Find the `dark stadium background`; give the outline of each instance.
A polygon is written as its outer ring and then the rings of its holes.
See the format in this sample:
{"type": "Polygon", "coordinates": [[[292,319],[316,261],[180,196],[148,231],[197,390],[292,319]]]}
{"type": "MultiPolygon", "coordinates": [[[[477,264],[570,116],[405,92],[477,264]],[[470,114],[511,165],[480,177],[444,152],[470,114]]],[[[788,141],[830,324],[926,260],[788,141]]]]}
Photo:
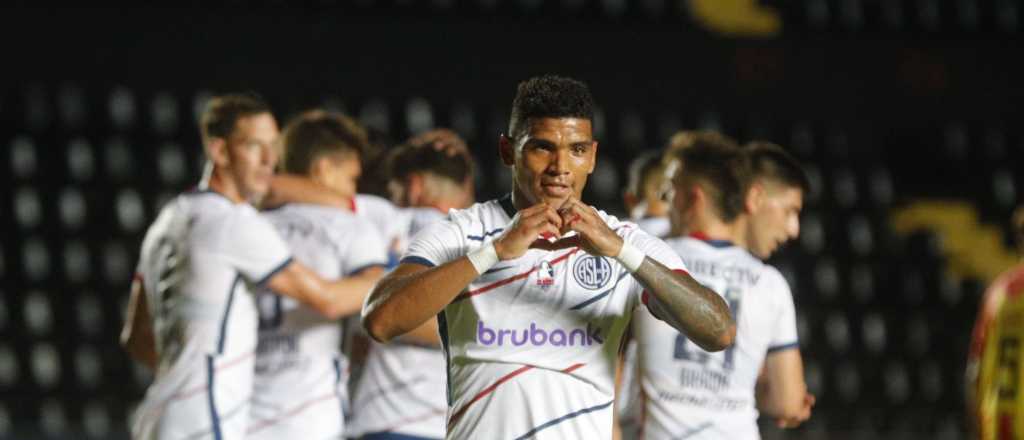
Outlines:
{"type": "Polygon", "coordinates": [[[628,162],[641,151],[661,147],[674,130],[714,128],[743,140],[766,139],[784,145],[807,165],[815,183],[802,215],[802,235],[774,259],[793,285],[809,385],[819,399],[812,419],[799,429],[783,432],[765,425],[765,438],[845,439],[964,438],[963,366],[976,305],[986,282],[1012,260],[1009,213],[1022,199],[1024,143],[1021,115],[1024,2],[1008,0],[908,1],[813,0],[775,1],[476,0],[306,1],[207,1],[203,7],[153,6],[13,9],[0,10],[0,142],[2,149],[0,292],[0,439],[61,438],[126,438],[126,416],[143,391],[149,376],[133,366],[116,342],[141,236],[164,198],[195,183],[201,161],[195,107],[213,93],[253,90],[270,99],[281,121],[303,108],[322,105],[347,111],[396,142],[430,126],[452,126],[468,140],[479,164],[478,198],[495,197],[508,189],[507,173],[497,163],[495,150],[517,82],[537,73],[560,73],[588,81],[598,102],[599,167],[584,194],[589,203],[622,214],[620,195],[628,162]],[[723,10],[745,3],[772,9],[752,21],[723,10]]]}

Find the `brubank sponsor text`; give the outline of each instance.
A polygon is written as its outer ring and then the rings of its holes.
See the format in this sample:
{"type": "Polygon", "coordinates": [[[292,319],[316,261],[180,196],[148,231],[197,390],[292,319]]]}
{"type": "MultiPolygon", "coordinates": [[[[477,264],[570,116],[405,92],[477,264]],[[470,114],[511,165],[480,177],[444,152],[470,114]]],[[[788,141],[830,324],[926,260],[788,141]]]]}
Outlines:
{"type": "Polygon", "coordinates": [[[563,329],[564,328],[547,329],[540,327],[532,321],[528,327],[518,329],[490,328],[482,321],[478,321],[476,336],[476,343],[487,346],[503,346],[507,345],[520,346],[528,344],[535,346],[590,346],[596,343],[603,344],[603,339],[600,333],[601,329],[588,323],[585,328],[563,329]]]}

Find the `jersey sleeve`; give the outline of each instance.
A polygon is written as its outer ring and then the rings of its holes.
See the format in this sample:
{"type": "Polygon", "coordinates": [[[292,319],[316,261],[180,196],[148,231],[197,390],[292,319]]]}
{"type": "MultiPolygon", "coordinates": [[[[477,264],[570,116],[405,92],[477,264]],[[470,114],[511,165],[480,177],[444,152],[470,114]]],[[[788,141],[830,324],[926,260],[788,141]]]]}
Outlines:
{"type": "MultiPolygon", "coordinates": [[[[672,270],[686,273],[687,270],[682,260],[676,252],[662,240],[647,233],[633,225],[619,227],[620,234],[626,242],[642,251],[645,255],[672,270]]],[[[654,295],[650,295],[635,277],[629,277],[633,285],[631,290],[636,300],[645,305],[655,317],[663,320],[668,314],[661,312],[661,307],[654,295]]]]}
{"type": "Polygon", "coordinates": [[[420,264],[432,267],[444,264],[466,255],[465,236],[455,217],[451,215],[444,219],[433,223],[418,232],[412,239],[400,262],[420,264]]]}
{"type": "Polygon", "coordinates": [[[341,257],[343,272],[344,276],[350,276],[370,267],[379,266],[388,266],[387,245],[377,228],[368,221],[360,221],[355,224],[354,232],[346,254],[341,257]]]}
{"type": "Polygon", "coordinates": [[[772,328],[772,334],[768,346],[768,353],[798,347],[798,336],[794,301],[788,284],[780,272],[774,268],[768,266],[757,289],[773,298],[775,322],[772,328]]]}
{"type": "Polygon", "coordinates": [[[263,284],[292,261],[291,251],[269,221],[253,211],[237,215],[227,232],[231,237],[224,241],[225,245],[223,250],[229,262],[247,281],[259,285],[263,284]]]}

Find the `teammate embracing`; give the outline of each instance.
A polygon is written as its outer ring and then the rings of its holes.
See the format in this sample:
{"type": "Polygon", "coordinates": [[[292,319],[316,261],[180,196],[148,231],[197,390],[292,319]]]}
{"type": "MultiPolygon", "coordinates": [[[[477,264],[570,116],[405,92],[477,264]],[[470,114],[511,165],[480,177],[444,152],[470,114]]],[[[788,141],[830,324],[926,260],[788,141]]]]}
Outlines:
{"type": "Polygon", "coordinates": [[[762,262],[779,245],[798,234],[798,216],[807,179],[796,163],[778,147],[762,144],[741,151],[729,142],[701,141],[679,152],[681,166],[674,176],[673,219],[681,223],[672,227],[688,235],[667,240],[699,281],[719,292],[729,304],[737,326],[736,344],[719,353],[709,353],[691,341],[686,332],[680,332],[656,320],[641,315],[633,326],[637,341],[642,398],[641,430],[645,439],[758,439],[757,411],[778,418],[780,426],[794,426],[809,417],[814,398],[806,392],[797,337],[794,306],[789,287],[779,271],[762,262]]]}

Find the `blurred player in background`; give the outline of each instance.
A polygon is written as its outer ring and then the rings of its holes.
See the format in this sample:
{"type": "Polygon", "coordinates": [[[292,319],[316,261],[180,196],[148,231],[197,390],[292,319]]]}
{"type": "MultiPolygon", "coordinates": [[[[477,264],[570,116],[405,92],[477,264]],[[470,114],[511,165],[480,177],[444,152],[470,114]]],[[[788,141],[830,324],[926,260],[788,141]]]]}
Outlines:
{"type": "Polygon", "coordinates": [[[666,241],[676,250],[698,280],[720,293],[729,303],[737,324],[736,344],[720,353],[708,353],[689,341],[685,334],[646,316],[638,316],[633,326],[638,346],[642,399],[641,431],[643,438],[663,439],[686,438],[690,439],[759,438],[757,423],[758,410],[777,419],[780,426],[793,427],[808,418],[814,399],[807,393],[797,341],[795,312],[789,286],[777,269],[762,263],[784,240],[773,240],[781,234],[791,239],[798,233],[798,216],[806,181],[799,166],[778,147],[762,143],[743,151],[730,142],[703,138],[676,152],[680,159],[674,182],[673,207],[682,223],[673,227],[687,235],[666,241]]]}
{"type": "Polygon", "coordinates": [[[248,95],[229,95],[211,99],[201,117],[201,134],[208,163],[199,190],[182,194],[167,204],[145,235],[122,334],[122,343],[133,358],[155,370],[155,378],[133,418],[130,431],[135,439],[244,438],[248,423],[257,336],[258,315],[253,293],[261,285],[304,302],[323,315],[334,316],[353,292],[369,287],[336,282],[328,283],[300,263],[294,262],[288,249],[271,224],[251,206],[266,194],[277,159],[278,128],[266,102],[248,95]]]}
{"type": "MultiPolygon", "coordinates": [[[[366,439],[439,439],[445,436],[446,380],[444,357],[441,351],[436,320],[430,321],[388,345],[372,342],[355,392],[350,437],[366,439]]],[[[392,152],[388,160],[389,180],[388,186],[394,203],[399,207],[391,221],[406,225],[401,250],[418,231],[442,219],[449,210],[465,208],[469,196],[465,184],[472,171],[472,162],[466,149],[452,155],[443,148],[436,148],[430,140],[423,143],[403,146],[392,152]]]]}
{"type": "MultiPolygon", "coordinates": [[[[673,224],[678,225],[683,224],[678,218],[674,218],[678,213],[671,208],[672,181],[679,166],[679,156],[681,151],[699,142],[719,144],[739,147],[735,140],[718,132],[706,130],[681,130],[672,135],[655,163],[651,162],[645,155],[635,159],[630,169],[629,184],[632,189],[642,182],[642,190],[632,190],[634,194],[641,191],[647,203],[642,206],[646,209],[643,214],[633,212],[636,206],[629,194],[624,195],[624,203],[633,219],[647,232],[663,238],[685,235],[681,231],[673,230],[673,224]],[[643,216],[643,220],[637,220],[639,214],[643,216]]],[[[624,431],[628,436],[636,430],[639,416],[640,392],[635,372],[637,343],[630,335],[627,341],[620,360],[617,400],[617,412],[624,431]]]]}
{"type": "MultiPolygon", "coordinates": [[[[662,155],[662,167],[664,175],[662,193],[671,192],[673,187],[672,181],[680,165],[680,156],[681,152],[699,142],[711,144],[730,145],[738,148],[739,144],[732,138],[720,132],[708,130],[682,130],[674,134],[670,139],[662,155]]],[[[668,214],[670,222],[670,231],[667,236],[676,237],[686,235],[682,232],[671,228],[684,224],[678,219],[672,217],[680,213],[670,207],[668,214]]]]}
{"type": "Polygon", "coordinates": [[[451,212],[448,218],[421,231],[410,245],[400,265],[376,286],[363,310],[363,324],[374,339],[388,341],[437,318],[448,367],[448,438],[611,439],[616,353],[634,307],[643,302],[660,317],[687,332],[707,349],[720,350],[732,343],[732,323],[725,301],[686,274],[678,257],[659,240],[578,200],[595,163],[597,144],[592,135],[593,101],[585,84],[565,78],[544,75],[520,83],[512,107],[509,133],[500,137],[499,149],[503,162],[514,170],[512,195],[451,212]]]}
{"type": "Polygon", "coordinates": [[[623,194],[623,200],[631,221],[636,222],[639,227],[649,234],[663,238],[670,233],[670,225],[668,217],[669,203],[666,197],[665,173],[661,152],[648,152],[634,159],[629,168],[627,186],[623,194]]]}
{"type": "MultiPolygon", "coordinates": [[[[337,319],[357,313],[371,287],[383,274],[387,259],[383,241],[373,224],[349,211],[330,206],[302,203],[290,203],[264,213],[290,247],[296,260],[308,266],[323,278],[344,280],[364,287],[347,297],[347,303],[330,316],[325,316],[304,305],[266,290],[257,295],[257,304],[260,312],[259,337],[255,366],[256,371],[248,436],[252,439],[339,438],[343,435],[343,413],[347,404],[348,361],[341,352],[342,328],[337,319]]],[[[367,144],[365,132],[356,122],[344,115],[319,111],[309,111],[298,116],[286,126],[282,134],[283,172],[306,177],[318,184],[342,194],[354,195],[361,168],[360,157],[367,144]]]]}
{"type": "MultiPolygon", "coordinates": [[[[1024,362],[1024,263],[1009,269],[993,281],[982,299],[974,329],[968,358],[966,374],[968,415],[972,425],[974,438],[985,440],[1020,439],[1024,437],[1024,390],[1021,366],[1024,362]]],[[[1019,256],[1024,260],[1024,206],[1019,206],[1014,214],[1012,221],[1019,256]]]]}

